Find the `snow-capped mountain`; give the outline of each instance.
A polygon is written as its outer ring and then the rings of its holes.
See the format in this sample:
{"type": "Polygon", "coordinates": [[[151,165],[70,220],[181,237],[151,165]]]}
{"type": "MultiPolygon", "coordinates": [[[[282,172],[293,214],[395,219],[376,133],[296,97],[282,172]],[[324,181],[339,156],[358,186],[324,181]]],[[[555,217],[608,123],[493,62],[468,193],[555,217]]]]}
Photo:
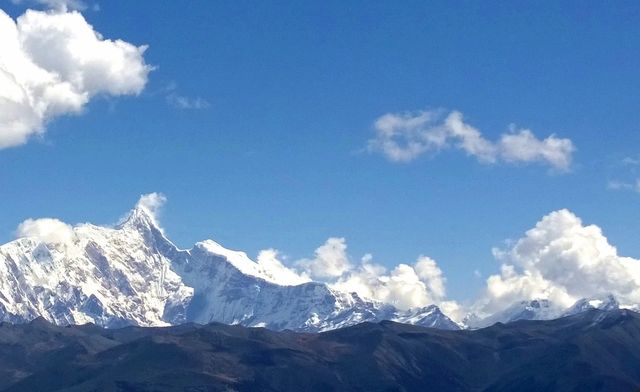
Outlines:
{"type": "Polygon", "coordinates": [[[211,240],[199,242],[190,250],[179,249],[167,239],[147,209],[139,204],[121,224],[113,228],[84,224],[75,226],[64,241],[47,241],[34,237],[21,238],[0,246],[0,321],[23,322],[41,316],[56,324],[80,324],[89,322],[108,327],[129,325],[156,326],[195,322],[202,323],[217,322],[303,331],[322,331],[369,321],[392,320],[445,329],[460,329],[434,305],[403,312],[390,305],[362,298],[355,294],[335,290],[323,283],[311,282],[295,285],[283,285],[242,252],[228,250],[211,240]]]}
{"type": "Polygon", "coordinates": [[[503,310],[484,318],[480,318],[471,316],[465,320],[465,324],[471,328],[481,328],[490,326],[498,322],[507,323],[522,320],[548,320],[556,318],[562,314],[562,309],[557,308],[551,301],[544,299],[538,299],[534,300],[522,301],[517,302],[503,310]]]}
{"type": "Polygon", "coordinates": [[[579,300],[573,305],[563,313],[563,316],[568,316],[573,315],[587,311],[592,309],[609,310],[619,309],[620,305],[616,298],[613,295],[609,294],[608,295],[598,296],[588,298],[584,298],[579,300]]]}
{"type": "Polygon", "coordinates": [[[390,319],[393,321],[409,324],[417,325],[439,329],[454,330],[460,329],[461,327],[446,316],[441,311],[436,305],[429,305],[431,306],[407,310],[403,312],[401,311],[396,311],[390,319]]]}
{"type": "MultiPolygon", "coordinates": [[[[480,318],[472,314],[467,316],[463,323],[466,326],[474,329],[488,327],[498,322],[505,323],[521,320],[549,320],[574,315],[595,309],[607,311],[619,309],[623,308],[615,297],[611,294],[595,296],[580,299],[568,308],[561,307],[546,299],[541,299],[517,302],[503,310],[484,318],[480,318]]],[[[634,306],[623,306],[629,309],[636,310],[634,306]]]]}

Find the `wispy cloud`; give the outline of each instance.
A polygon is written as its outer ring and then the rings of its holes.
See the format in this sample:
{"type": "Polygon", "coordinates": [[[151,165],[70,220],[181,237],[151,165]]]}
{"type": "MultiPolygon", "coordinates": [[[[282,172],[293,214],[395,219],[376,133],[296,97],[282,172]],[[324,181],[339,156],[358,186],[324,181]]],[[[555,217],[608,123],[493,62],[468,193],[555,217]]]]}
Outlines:
{"type": "Polygon", "coordinates": [[[483,163],[492,164],[501,162],[510,163],[538,163],[547,165],[558,171],[565,172],[570,170],[575,147],[571,140],[550,135],[544,139],[537,138],[531,130],[518,128],[512,125],[509,133],[502,134],[498,141],[491,141],[485,138],[479,130],[464,121],[462,113],[454,110],[448,114],[440,110],[398,113],[388,113],[378,118],[374,123],[375,137],[369,140],[367,147],[368,151],[380,153],[393,162],[409,162],[426,153],[436,152],[450,148],[461,150],[483,163]]]}
{"type": "Polygon", "coordinates": [[[623,164],[630,166],[640,166],[640,157],[636,157],[626,157],[622,160],[623,164]]]}
{"type": "MultiPolygon", "coordinates": [[[[76,10],[83,11],[89,8],[86,2],[79,0],[10,0],[15,4],[22,4],[26,3],[31,4],[36,4],[44,6],[47,8],[63,12],[67,12],[69,10],[76,10]]],[[[95,9],[98,6],[94,6],[95,9]]]]}
{"type": "Polygon", "coordinates": [[[208,109],[211,105],[207,100],[201,97],[194,97],[183,95],[178,92],[178,84],[170,81],[162,91],[162,93],[165,97],[166,103],[171,107],[181,110],[199,110],[208,109]]]}
{"type": "Polygon", "coordinates": [[[607,188],[611,190],[622,191],[632,191],[640,193],[640,177],[633,182],[627,182],[616,180],[612,180],[607,183],[607,188]]]}
{"type": "Polygon", "coordinates": [[[616,175],[618,178],[611,180],[607,183],[607,189],[617,191],[630,191],[640,193],[640,157],[636,156],[634,157],[630,156],[618,161],[616,175]],[[620,179],[620,177],[624,178],[626,179],[620,179]]]}
{"type": "Polygon", "coordinates": [[[178,109],[189,110],[197,110],[206,109],[210,107],[210,103],[206,100],[200,97],[193,98],[179,95],[175,93],[171,93],[166,96],[166,100],[169,105],[173,107],[178,109]]]}
{"type": "MultiPolygon", "coordinates": [[[[367,254],[358,262],[353,262],[347,252],[347,244],[344,238],[332,237],[316,249],[312,258],[299,260],[288,267],[280,261],[268,263],[277,267],[269,274],[283,281],[318,281],[326,283],[336,289],[347,292],[354,292],[365,298],[369,298],[392,304],[402,309],[419,307],[436,304],[446,310],[447,314],[459,320],[461,315],[461,307],[454,301],[446,300],[446,280],[442,271],[434,260],[425,256],[419,256],[414,263],[399,263],[390,270],[373,261],[373,255],[367,254]]],[[[270,257],[274,257],[279,254],[273,250],[268,250],[270,257]]]]}

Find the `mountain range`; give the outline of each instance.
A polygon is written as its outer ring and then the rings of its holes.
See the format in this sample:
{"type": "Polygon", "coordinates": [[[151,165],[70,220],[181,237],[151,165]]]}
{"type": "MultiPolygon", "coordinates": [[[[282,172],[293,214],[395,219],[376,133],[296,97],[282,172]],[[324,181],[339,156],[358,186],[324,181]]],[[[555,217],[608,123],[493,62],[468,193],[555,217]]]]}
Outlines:
{"type": "Polygon", "coordinates": [[[229,250],[210,240],[197,243],[189,250],[180,249],[167,239],[148,209],[139,204],[115,228],[84,224],[74,226],[63,242],[33,237],[24,237],[0,246],[0,321],[20,323],[40,317],[59,325],[92,323],[103,327],[114,328],[131,325],[144,326],[165,326],[194,322],[204,324],[215,322],[265,327],[272,329],[314,332],[333,329],[368,321],[391,320],[444,329],[460,329],[458,325],[445,315],[434,305],[403,311],[394,306],[333,289],[324,283],[310,282],[294,285],[282,284],[243,252],[229,250]]]}
{"type": "Polygon", "coordinates": [[[133,327],[106,329],[90,324],[64,327],[54,325],[41,318],[25,324],[0,323],[0,391],[124,391],[133,392],[194,391],[499,391],[637,391],[640,385],[640,314],[627,310],[591,310],[549,321],[518,321],[476,330],[442,330],[392,322],[366,323],[321,333],[305,333],[233,326],[217,323],[206,325],[191,323],[161,328],[133,327]]]}
{"type": "Polygon", "coordinates": [[[311,332],[325,331],[365,322],[394,321],[441,329],[481,328],[500,322],[511,322],[519,320],[548,320],[594,308],[607,310],[618,309],[619,303],[610,295],[581,299],[569,309],[561,309],[545,299],[521,301],[497,313],[481,318],[470,315],[461,323],[454,322],[435,305],[403,310],[392,305],[336,289],[322,282],[307,282],[296,284],[281,281],[264,266],[251,260],[244,252],[230,250],[211,240],[196,243],[191,249],[179,249],[166,237],[149,209],[139,203],[118,225],[111,227],[82,224],[67,229],[64,239],[26,236],[0,246],[0,321],[23,323],[39,317],[58,325],[91,323],[110,328],[129,326],[167,326],[193,322],[203,324],[214,322],[272,329],[311,332]]]}

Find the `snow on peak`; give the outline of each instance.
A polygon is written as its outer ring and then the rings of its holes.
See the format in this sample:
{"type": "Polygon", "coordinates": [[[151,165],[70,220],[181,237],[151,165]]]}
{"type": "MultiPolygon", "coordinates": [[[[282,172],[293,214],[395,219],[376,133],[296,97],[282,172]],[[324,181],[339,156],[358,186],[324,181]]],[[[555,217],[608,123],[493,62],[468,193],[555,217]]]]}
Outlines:
{"type": "Polygon", "coordinates": [[[219,256],[225,259],[243,274],[253,276],[265,280],[270,280],[269,277],[261,272],[257,263],[250,259],[245,252],[227,249],[220,244],[212,240],[206,240],[201,242],[196,243],[195,247],[203,250],[213,255],[219,256]]]}
{"type": "Polygon", "coordinates": [[[595,296],[591,297],[583,298],[579,300],[573,305],[562,314],[566,316],[577,314],[593,309],[608,310],[620,309],[620,305],[616,298],[611,294],[607,294],[605,295],[595,296]]]}
{"type": "Polygon", "coordinates": [[[160,210],[166,202],[166,198],[162,193],[153,193],[141,195],[141,196],[135,206],[121,222],[117,226],[118,229],[126,228],[130,228],[144,231],[148,231],[154,229],[159,232],[164,233],[159,223],[158,218],[160,210]]]}
{"type": "Polygon", "coordinates": [[[469,315],[464,322],[471,328],[480,328],[487,327],[499,322],[506,323],[522,320],[546,320],[555,318],[560,316],[562,309],[547,299],[533,299],[520,301],[515,303],[503,310],[483,318],[480,318],[474,315],[469,315]]]}
{"type": "Polygon", "coordinates": [[[214,322],[306,331],[321,331],[347,326],[366,321],[395,320],[446,329],[458,329],[456,325],[434,306],[405,312],[385,304],[331,288],[325,283],[313,282],[306,276],[284,266],[274,250],[263,251],[255,262],[243,252],[228,249],[213,240],[198,242],[191,250],[180,250],[167,239],[158,224],[157,214],[165,199],[161,194],[142,195],[136,206],[119,225],[113,228],[84,224],[72,227],[56,220],[30,221],[21,226],[24,237],[0,246],[0,321],[25,322],[40,316],[55,324],[76,324],[89,322],[108,327],[128,325],[155,326],[193,322],[203,323],[214,322]]]}
{"type": "Polygon", "coordinates": [[[255,277],[277,285],[286,286],[296,285],[312,281],[308,277],[297,274],[289,268],[284,267],[280,261],[276,258],[277,254],[274,250],[262,251],[260,254],[257,261],[253,261],[245,252],[227,249],[220,244],[212,240],[206,240],[195,244],[195,248],[199,250],[204,251],[211,255],[218,256],[224,259],[231,265],[243,274],[255,277]]]}
{"type": "Polygon", "coordinates": [[[116,226],[118,229],[129,228],[137,229],[148,230],[152,228],[160,229],[155,219],[147,209],[141,206],[137,205],[134,209],[132,209],[124,220],[116,226]]]}

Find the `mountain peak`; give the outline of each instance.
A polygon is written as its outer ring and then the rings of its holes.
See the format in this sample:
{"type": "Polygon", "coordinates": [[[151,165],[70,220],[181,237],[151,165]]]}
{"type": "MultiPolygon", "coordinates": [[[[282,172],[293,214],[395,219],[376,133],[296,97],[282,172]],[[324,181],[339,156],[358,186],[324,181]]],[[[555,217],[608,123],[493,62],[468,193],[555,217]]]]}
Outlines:
{"type": "Polygon", "coordinates": [[[145,207],[139,203],[129,212],[129,213],[125,219],[121,223],[117,225],[117,229],[131,228],[134,229],[147,231],[154,228],[160,231],[160,228],[156,220],[150,211],[145,207]]]}
{"type": "Polygon", "coordinates": [[[160,210],[166,202],[166,198],[163,194],[154,192],[154,193],[145,194],[141,195],[135,206],[129,213],[125,219],[117,226],[117,229],[130,228],[145,232],[154,230],[163,233],[163,232],[157,220],[157,217],[160,210]]]}
{"type": "Polygon", "coordinates": [[[579,299],[575,304],[565,311],[564,315],[571,315],[581,313],[592,309],[607,310],[605,311],[619,309],[620,305],[616,298],[611,294],[606,294],[604,295],[596,296],[579,299]]]}
{"type": "Polygon", "coordinates": [[[41,316],[53,324],[81,324],[89,322],[102,326],[115,327],[129,325],[158,326],[188,322],[206,323],[217,322],[312,332],[332,329],[367,321],[390,319],[406,321],[434,328],[460,329],[435,306],[403,311],[390,304],[385,304],[334,289],[322,282],[308,282],[306,278],[297,276],[295,282],[273,269],[283,267],[274,261],[252,260],[243,252],[228,249],[211,240],[199,242],[189,250],[178,249],[164,234],[157,221],[158,213],[165,200],[161,194],[143,195],[135,206],[115,228],[87,224],[78,226],[79,246],[61,247],[50,255],[45,253],[46,249],[33,239],[25,238],[10,245],[0,247],[0,266],[6,264],[13,268],[0,268],[0,321],[25,322],[41,316]]]}
{"type": "Polygon", "coordinates": [[[547,299],[539,298],[538,299],[524,300],[519,301],[504,309],[489,316],[484,318],[480,318],[475,315],[470,315],[464,320],[470,328],[482,328],[493,325],[498,322],[505,323],[521,320],[545,320],[552,319],[558,316],[560,311],[556,305],[547,299]]]}

